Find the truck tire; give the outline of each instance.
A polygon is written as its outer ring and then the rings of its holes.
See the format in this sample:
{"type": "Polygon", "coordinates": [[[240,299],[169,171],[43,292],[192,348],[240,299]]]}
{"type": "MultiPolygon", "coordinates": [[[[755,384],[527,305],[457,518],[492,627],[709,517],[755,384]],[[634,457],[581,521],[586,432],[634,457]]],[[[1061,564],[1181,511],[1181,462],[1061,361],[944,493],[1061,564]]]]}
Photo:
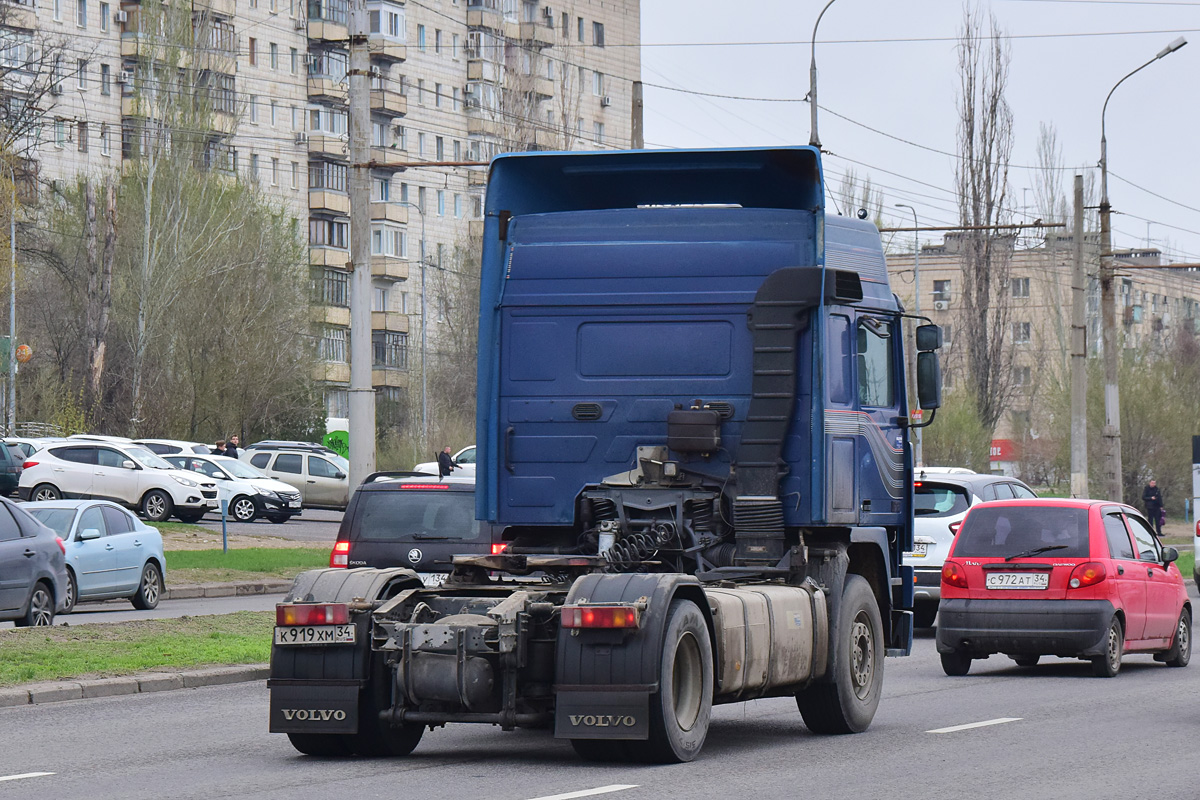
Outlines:
{"type": "Polygon", "coordinates": [[[814,733],[831,734],[859,733],[869,727],[878,706],[882,690],[885,648],[881,616],[873,593],[867,581],[860,576],[851,574],[846,579],[836,622],[830,637],[836,648],[833,657],[832,671],[833,683],[816,683],[796,695],[797,704],[806,726],[814,733]]]}
{"type": "Polygon", "coordinates": [[[347,749],[359,755],[369,757],[400,757],[409,755],[421,740],[426,726],[420,724],[406,723],[398,727],[391,726],[380,719],[380,713],[389,707],[391,692],[391,676],[382,656],[377,654],[372,657],[371,670],[367,682],[361,689],[359,707],[359,733],[347,737],[347,749]]]}
{"type": "Polygon", "coordinates": [[[349,737],[345,735],[331,734],[311,734],[289,733],[287,735],[291,743],[296,750],[306,755],[321,757],[330,757],[345,756],[349,754],[346,741],[349,737]]]}
{"type": "MultiPolygon", "coordinates": [[[[713,688],[713,659],[710,635],[705,619],[698,607],[692,601],[676,599],[669,607],[659,670],[659,692],[650,697],[650,731],[644,754],[645,760],[655,763],[679,763],[692,761],[702,749],[710,723],[713,688]]],[[[630,753],[638,752],[641,748],[629,748],[630,753]]]]}

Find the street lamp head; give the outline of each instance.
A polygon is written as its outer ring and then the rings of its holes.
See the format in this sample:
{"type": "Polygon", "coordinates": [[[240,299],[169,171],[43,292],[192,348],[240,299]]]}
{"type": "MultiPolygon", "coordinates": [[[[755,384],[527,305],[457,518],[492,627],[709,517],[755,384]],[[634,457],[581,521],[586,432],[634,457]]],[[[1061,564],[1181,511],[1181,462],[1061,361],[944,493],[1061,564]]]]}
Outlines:
{"type": "Polygon", "coordinates": [[[1180,49],[1188,43],[1185,37],[1181,36],[1170,43],[1162,50],[1157,54],[1156,59],[1160,59],[1180,49]]]}

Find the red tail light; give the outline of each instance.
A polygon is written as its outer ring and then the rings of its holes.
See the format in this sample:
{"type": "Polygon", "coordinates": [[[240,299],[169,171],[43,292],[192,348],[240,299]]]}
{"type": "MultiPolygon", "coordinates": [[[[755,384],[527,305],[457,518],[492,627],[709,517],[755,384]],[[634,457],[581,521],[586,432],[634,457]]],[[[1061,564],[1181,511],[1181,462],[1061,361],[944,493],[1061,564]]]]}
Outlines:
{"type": "Polygon", "coordinates": [[[1106,570],[1103,563],[1094,561],[1080,564],[1075,567],[1071,574],[1068,584],[1070,588],[1079,588],[1091,586],[1103,581],[1106,577],[1106,570]]]}
{"type": "Polygon", "coordinates": [[[66,554],[66,550],[64,540],[60,537],[56,537],[56,541],[64,556],[66,554]]]}
{"type": "Polygon", "coordinates": [[[561,623],[564,628],[628,629],[641,627],[639,609],[631,605],[605,605],[566,606],[562,607],[561,623]]]}
{"type": "Polygon", "coordinates": [[[1196,535],[1199,539],[1200,537],[1200,518],[1197,519],[1196,528],[1196,535]]]}
{"type": "MultiPolygon", "coordinates": [[[[22,469],[28,469],[37,466],[39,462],[31,460],[25,460],[22,465],[22,469]]],[[[1198,531],[1198,536],[1200,536],[1200,531],[1198,531]]]]}
{"type": "Polygon", "coordinates": [[[349,623],[349,608],[347,604],[336,603],[278,604],[276,624],[282,626],[331,625],[349,623]]]}
{"type": "Polygon", "coordinates": [[[493,543],[491,546],[491,554],[496,555],[504,552],[508,547],[510,543],[506,542],[501,543],[493,543]]]}
{"type": "Polygon", "coordinates": [[[952,535],[956,535],[961,527],[962,523],[961,520],[953,523],[950,523],[948,527],[952,535]]]}
{"type": "Polygon", "coordinates": [[[331,552],[329,566],[332,568],[344,568],[348,567],[348,554],[350,549],[350,545],[349,541],[336,541],[334,547],[331,552]]]}
{"type": "Polygon", "coordinates": [[[946,561],[943,567],[941,577],[944,584],[962,589],[967,589],[968,585],[965,573],[960,565],[952,561],[946,561]]]}

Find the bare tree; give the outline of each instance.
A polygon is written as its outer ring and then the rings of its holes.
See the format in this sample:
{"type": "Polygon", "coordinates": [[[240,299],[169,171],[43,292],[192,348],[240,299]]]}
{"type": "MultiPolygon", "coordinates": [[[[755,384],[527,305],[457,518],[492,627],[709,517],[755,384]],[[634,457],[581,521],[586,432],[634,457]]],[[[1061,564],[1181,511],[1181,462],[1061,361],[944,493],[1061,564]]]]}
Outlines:
{"type": "Polygon", "coordinates": [[[39,144],[45,118],[54,109],[66,78],[67,48],[64,40],[39,30],[36,20],[35,4],[26,0],[0,3],[0,149],[14,157],[14,163],[31,171],[36,167],[29,157],[39,144]]]}
{"type": "Polygon", "coordinates": [[[1007,215],[1008,170],[1013,141],[1012,114],[1005,97],[1010,53],[994,15],[989,15],[986,33],[981,15],[967,6],[959,38],[958,153],[956,171],[960,224],[968,229],[962,235],[963,292],[960,329],[966,338],[968,371],[980,419],[989,429],[994,427],[1013,395],[1012,355],[1008,333],[1010,301],[1007,291],[1013,236],[997,234],[991,227],[1003,222],[1007,215]]]}
{"type": "Polygon", "coordinates": [[[873,188],[869,176],[860,179],[855,170],[851,167],[844,175],[839,187],[834,196],[839,212],[849,216],[856,216],[859,209],[865,209],[870,219],[879,227],[883,227],[882,213],[883,195],[881,190],[873,188]]]}

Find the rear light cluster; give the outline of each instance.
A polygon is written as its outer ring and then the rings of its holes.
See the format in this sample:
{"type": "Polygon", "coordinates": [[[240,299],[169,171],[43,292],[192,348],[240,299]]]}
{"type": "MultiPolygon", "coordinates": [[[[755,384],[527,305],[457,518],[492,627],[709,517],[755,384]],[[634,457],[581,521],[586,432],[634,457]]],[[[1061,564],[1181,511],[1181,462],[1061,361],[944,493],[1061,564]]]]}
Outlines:
{"type": "Polygon", "coordinates": [[[630,629],[640,627],[640,615],[638,607],[625,605],[586,605],[584,606],[563,606],[561,614],[561,623],[563,627],[571,629],[630,629]]]}
{"type": "Polygon", "coordinates": [[[338,603],[309,604],[277,604],[276,625],[283,626],[331,625],[350,623],[348,604],[338,603]]]}
{"type": "Polygon", "coordinates": [[[334,547],[331,552],[329,564],[330,568],[344,568],[348,567],[348,555],[350,548],[350,541],[336,541],[334,547]]]}
{"type": "Polygon", "coordinates": [[[491,546],[491,555],[497,555],[502,553],[508,548],[509,544],[507,541],[502,543],[493,543],[491,546]]]}
{"type": "MultiPolygon", "coordinates": [[[[22,465],[22,469],[28,469],[37,466],[39,462],[31,460],[26,460],[22,465]]],[[[1197,533],[1200,535],[1200,532],[1197,533]]]]}
{"type": "Polygon", "coordinates": [[[948,527],[952,535],[956,535],[961,527],[962,523],[961,520],[953,523],[950,523],[948,527]]]}
{"type": "Polygon", "coordinates": [[[60,537],[56,536],[56,541],[59,547],[63,554],[66,555],[66,551],[65,544],[64,540],[60,537]]]}
{"type": "Polygon", "coordinates": [[[1070,588],[1082,588],[1098,584],[1106,579],[1106,570],[1103,562],[1083,562],[1074,568],[1068,582],[1070,588]]]}
{"type": "Polygon", "coordinates": [[[942,582],[952,587],[963,589],[967,589],[968,585],[965,573],[962,567],[955,562],[951,561],[945,561],[942,571],[942,582]]]}

